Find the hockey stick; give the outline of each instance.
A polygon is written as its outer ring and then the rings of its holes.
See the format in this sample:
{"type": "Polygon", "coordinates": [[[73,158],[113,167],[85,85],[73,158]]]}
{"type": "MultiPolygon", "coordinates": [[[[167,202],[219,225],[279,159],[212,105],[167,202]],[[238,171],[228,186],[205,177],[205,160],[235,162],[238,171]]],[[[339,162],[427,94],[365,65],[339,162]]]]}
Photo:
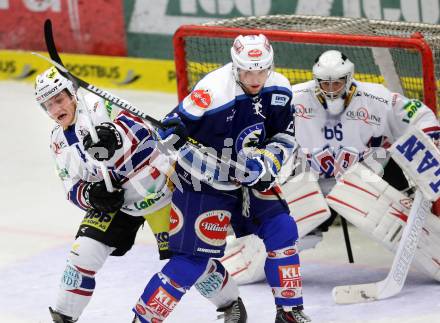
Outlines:
{"type": "Polygon", "coordinates": [[[351,245],[350,239],[347,222],[345,218],[341,216],[340,216],[344,239],[346,247],[347,254],[349,262],[350,263],[354,263],[354,260],[351,245]]]}
{"type": "MultiPolygon", "coordinates": [[[[83,94],[78,90],[77,95],[80,107],[84,112],[87,118],[89,125],[89,132],[92,139],[93,143],[97,143],[99,140],[96,130],[92,121],[91,116],[86,104],[83,94]]],[[[98,162],[99,167],[101,171],[105,184],[106,188],[108,192],[113,192],[114,188],[109,174],[108,169],[104,162],[98,162]]],[[[55,60],[62,65],[62,61],[56,52],[55,60]]],[[[69,74],[64,75],[69,79],[75,84],[76,80],[72,78],[69,74]]],[[[51,24],[49,20],[48,30],[49,28],[51,31],[51,24]]],[[[54,46],[53,36],[51,41],[54,46]]],[[[34,53],[37,55],[44,58],[44,56],[34,53]]],[[[45,36],[46,34],[46,23],[45,25],[45,36]]]]}
{"type": "MultiPolygon", "coordinates": [[[[147,121],[156,127],[162,129],[166,128],[161,122],[146,114],[138,109],[128,102],[79,78],[68,71],[65,67],[57,51],[53,35],[51,19],[46,19],[44,26],[44,33],[47,49],[51,59],[37,53],[33,53],[48,61],[55,66],[62,75],[72,80],[77,87],[80,87],[102,98],[109,101],[122,109],[131,113],[142,119],[147,121]]],[[[249,173],[246,168],[232,159],[224,160],[213,154],[208,151],[209,148],[202,144],[197,140],[191,137],[187,137],[187,145],[188,145],[203,152],[203,154],[215,160],[219,163],[240,171],[246,176],[249,173]]],[[[229,175],[232,180],[237,181],[237,178],[229,175]]]]}
{"type": "MultiPolygon", "coordinates": [[[[89,124],[89,132],[91,136],[93,143],[97,143],[99,141],[99,137],[98,136],[91,117],[90,112],[86,104],[84,97],[82,93],[77,93],[79,103],[85,113],[86,116],[89,124]]],[[[107,191],[111,193],[115,190],[114,189],[106,164],[102,161],[101,160],[98,164],[100,168],[104,181],[107,191]]]]}
{"type": "Polygon", "coordinates": [[[431,202],[424,198],[420,190],[416,190],[415,196],[407,222],[405,227],[395,256],[390,270],[386,278],[379,282],[355,285],[338,286],[333,289],[332,293],[334,301],[339,304],[348,304],[365,302],[378,300],[394,296],[400,292],[404,284],[411,264],[415,254],[425,220],[430,211],[431,202]]]}

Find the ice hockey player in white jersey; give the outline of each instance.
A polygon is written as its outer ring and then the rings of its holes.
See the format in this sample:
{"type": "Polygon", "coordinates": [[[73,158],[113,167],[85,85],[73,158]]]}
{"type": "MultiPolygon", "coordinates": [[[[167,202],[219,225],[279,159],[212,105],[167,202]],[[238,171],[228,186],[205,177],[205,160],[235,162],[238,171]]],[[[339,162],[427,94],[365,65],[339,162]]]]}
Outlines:
{"type": "MultiPolygon", "coordinates": [[[[94,95],[87,95],[83,106],[71,81],[65,78],[54,68],[50,68],[36,78],[35,89],[36,99],[42,108],[57,124],[52,132],[51,146],[59,176],[63,183],[69,200],[86,212],[68,256],[66,268],[63,275],[55,308],[50,310],[53,321],[57,323],[65,323],[76,322],[90,300],[95,288],[95,276],[109,256],[122,256],[132,247],[138,230],[146,218],[157,240],[161,259],[169,258],[168,241],[170,202],[172,187],[164,174],[165,169],[158,170],[167,163],[156,148],[157,139],[153,130],[139,118],[124,111],[117,112],[110,103],[94,95]],[[104,182],[100,163],[106,161],[109,173],[115,190],[109,193],[104,182]],[[94,143],[89,132],[94,125],[98,136],[98,142],[94,143]]],[[[211,261],[198,283],[202,294],[209,299],[218,307],[227,307],[238,300],[238,290],[235,284],[221,264],[211,261]],[[215,285],[209,284],[214,281],[210,275],[215,275],[215,285]]],[[[246,315],[245,308],[241,306],[242,315],[246,315]]],[[[230,310],[225,317],[234,313],[230,310]]],[[[169,133],[174,132],[171,126],[169,133]]]]}
{"type": "Polygon", "coordinates": [[[392,92],[382,85],[374,83],[362,82],[354,79],[354,65],[342,52],[331,50],[323,53],[318,57],[313,67],[314,80],[292,86],[295,114],[295,121],[296,137],[301,148],[312,168],[320,174],[320,185],[325,195],[333,185],[336,177],[342,173],[355,162],[364,160],[373,147],[387,147],[407,131],[411,127],[419,128],[432,137],[438,140],[439,133],[438,122],[433,112],[419,100],[407,98],[401,94],[392,92]]]}
{"type": "MultiPolygon", "coordinates": [[[[295,137],[300,147],[297,160],[302,161],[300,169],[309,171],[317,175],[319,185],[322,191],[321,200],[327,195],[336,183],[336,179],[355,163],[372,161],[371,165],[380,167],[379,160],[384,166],[388,158],[385,149],[412,127],[421,129],[436,142],[439,138],[440,128],[434,112],[417,99],[410,99],[401,94],[392,92],[382,85],[373,83],[363,82],[354,79],[354,64],[341,52],[334,50],[323,52],[317,59],[313,67],[313,80],[292,86],[292,101],[295,111],[295,137]]],[[[255,247],[255,241],[234,241],[235,246],[226,253],[224,265],[233,275],[239,266],[232,263],[230,255],[244,246],[252,246],[243,250],[253,250],[253,254],[241,258],[252,259],[263,246],[255,247]]],[[[315,184],[305,176],[303,182],[288,181],[281,186],[288,204],[298,198],[294,193],[301,187],[315,184]]],[[[251,268],[251,277],[246,276],[243,271],[237,279],[238,283],[256,281],[263,278],[261,269],[264,263],[255,261],[251,264],[258,269],[251,268]]],[[[333,217],[304,239],[313,239],[313,246],[322,239],[321,229],[326,230],[333,217]]],[[[295,215],[301,239],[305,236],[301,234],[303,223],[297,217],[304,218],[304,214],[295,215]]],[[[315,228],[322,223],[321,219],[315,223],[315,228]]],[[[310,232],[312,228],[308,227],[306,231],[310,232]]],[[[292,213],[295,214],[295,209],[291,208],[292,213]]],[[[315,203],[308,203],[311,207],[315,203]]],[[[309,220],[317,216],[311,216],[309,220]]]]}
{"type": "Polygon", "coordinates": [[[181,156],[176,164],[176,172],[182,182],[183,191],[177,189],[173,192],[172,206],[179,225],[170,235],[170,247],[174,254],[161,270],[151,278],[134,309],[138,322],[147,323],[164,321],[186,293],[197,280],[211,257],[221,257],[224,251],[228,227],[232,226],[237,237],[254,234],[264,241],[265,272],[268,284],[272,291],[276,310],[275,322],[305,323],[311,321],[303,312],[302,284],[299,258],[296,247],[297,236],[295,220],[290,216],[286,202],[279,195],[279,189],[275,182],[282,164],[290,157],[297,146],[293,134],[293,112],[290,105],[291,97],[290,84],[286,78],[273,70],[273,49],[268,39],[262,34],[236,37],[230,50],[232,61],[206,75],[168,117],[180,119],[191,137],[201,141],[220,155],[226,152],[232,161],[243,162],[248,171],[248,176],[236,177],[217,168],[212,169],[204,164],[198,168],[201,172],[206,171],[209,176],[197,178],[196,167],[204,160],[185,147],[179,152],[181,156]]]}

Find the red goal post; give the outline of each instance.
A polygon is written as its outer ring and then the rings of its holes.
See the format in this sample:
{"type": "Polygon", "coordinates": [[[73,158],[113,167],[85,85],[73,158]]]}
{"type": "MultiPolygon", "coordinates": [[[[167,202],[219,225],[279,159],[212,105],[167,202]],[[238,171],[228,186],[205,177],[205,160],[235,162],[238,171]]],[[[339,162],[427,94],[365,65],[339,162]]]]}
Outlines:
{"type": "Polygon", "coordinates": [[[338,49],[345,53],[355,64],[355,78],[362,81],[382,83],[390,87],[380,67],[371,51],[381,49],[388,51],[394,51],[383,60],[382,65],[390,67],[389,57],[395,66],[391,72],[400,84],[402,92],[408,97],[420,99],[436,112],[437,108],[437,90],[434,69],[433,51],[420,33],[415,33],[410,37],[380,36],[325,33],[318,33],[284,30],[238,28],[217,26],[185,25],[179,28],[174,35],[175,60],[178,89],[178,97],[181,101],[190,91],[197,81],[212,70],[230,61],[229,50],[232,44],[232,40],[238,35],[246,35],[264,33],[270,40],[274,48],[276,70],[285,75],[293,84],[303,82],[312,79],[311,70],[313,62],[319,53],[328,49],[338,49]],[[281,54],[284,58],[281,65],[278,60],[281,54]],[[312,56],[309,52],[317,54],[312,56]]]}
{"type": "MultiPolygon", "coordinates": [[[[345,53],[355,64],[355,79],[368,82],[382,83],[393,91],[399,92],[410,98],[420,99],[436,113],[439,109],[439,96],[436,79],[440,79],[440,26],[427,24],[380,21],[352,18],[308,16],[265,16],[230,19],[202,25],[184,25],[177,30],[173,37],[178,94],[178,100],[182,100],[202,77],[211,71],[231,61],[230,52],[232,41],[236,36],[263,33],[268,37],[274,47],[275,61],[275,69],[286,76],[292,84],[308,81],[312,79],[311,71],[315,58],[322,52],[329,49],[336,49],[345,53]]],[[[435,213],[440,214],[440,204],[437,200],[435,213]]]]}

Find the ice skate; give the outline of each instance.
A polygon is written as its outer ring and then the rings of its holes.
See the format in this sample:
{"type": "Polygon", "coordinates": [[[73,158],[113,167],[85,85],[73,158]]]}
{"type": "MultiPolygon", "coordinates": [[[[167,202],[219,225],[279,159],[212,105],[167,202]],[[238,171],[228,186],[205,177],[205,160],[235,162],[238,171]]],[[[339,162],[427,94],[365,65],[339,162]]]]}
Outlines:
{"type": "Polygon", "coordinates": [[[77,321],[78,320],[74,320],[70,317],[62,314],[56,311],[54,311],[50,306],[49,309],[52,319],[54,323],[73,323],[77,321]]]}
{"type": "Polygon", "coordinates": [[[247,321],[247,313],[244,305],[240,297],[238,297],[237,301],[235,301],[231,304],[229,306],[217,309],[217,311],[222,312],[223,312],[220,317],[224,317],[224,323],[246,323],[247,321]]]}
{"type": "Polygon", "coordinates": [[[289,311],[287,311],[281,306],[277,306],[277,312],[275,320],[275,323],[304,323],[311,322],[311,320],[308,316],[304,314],[302,310],[303,310],[302,306],[300,307],[293,308],[289,311]]]}

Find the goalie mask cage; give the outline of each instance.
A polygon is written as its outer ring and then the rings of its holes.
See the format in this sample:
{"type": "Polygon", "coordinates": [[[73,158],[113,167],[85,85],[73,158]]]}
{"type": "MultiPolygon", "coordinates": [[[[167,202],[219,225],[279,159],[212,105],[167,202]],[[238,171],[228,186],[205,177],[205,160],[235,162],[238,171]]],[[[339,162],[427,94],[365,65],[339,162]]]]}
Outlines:
{"type": "Polygon", "coordinates": [[[408,97],[420,99],[436,112],[438,99],[436,88],[436,76],[439,80],[440,70],[440,26],[427,24],[382,21],[354,18],[284,15],[251,17],[222,20],[202,25],[191,25],[181,26],[174,35],[175,58],[179,100],[183,99],[200,79],[209,72],[231,61],[230,50],[233,40],[236,36],[263,33],[269,38],[274,49],[275,69],[287,77],[292,84],[313,80],[311,70],[316,58],[325,50],[336,49],[344,53],[355,65],[355,79],[370,82],[383,84],[393,91],[402,93],[408,97]]]}

